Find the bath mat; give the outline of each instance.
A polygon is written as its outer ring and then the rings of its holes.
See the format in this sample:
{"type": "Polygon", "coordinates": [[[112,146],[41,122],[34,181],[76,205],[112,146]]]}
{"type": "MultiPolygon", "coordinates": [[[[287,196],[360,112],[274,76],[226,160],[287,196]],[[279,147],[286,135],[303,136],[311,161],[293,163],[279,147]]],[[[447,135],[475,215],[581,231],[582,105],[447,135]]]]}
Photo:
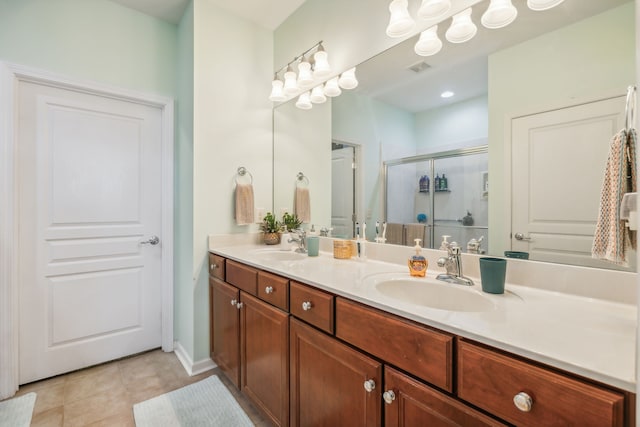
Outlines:
{"type": "Polygon", "coordinates": [[[30,427],[34,407],[36,399],[36,393],[31,392],[24,395],[0,402],[0,426],[25,427],[30,427]]]}
{"type": "Polygon", "coordinates": [[[201,381],[134,405],[133,409],[136,427],[166,427],[215,426],[254,426],[237,402],[217,376],[211,376],[201,381]]]}

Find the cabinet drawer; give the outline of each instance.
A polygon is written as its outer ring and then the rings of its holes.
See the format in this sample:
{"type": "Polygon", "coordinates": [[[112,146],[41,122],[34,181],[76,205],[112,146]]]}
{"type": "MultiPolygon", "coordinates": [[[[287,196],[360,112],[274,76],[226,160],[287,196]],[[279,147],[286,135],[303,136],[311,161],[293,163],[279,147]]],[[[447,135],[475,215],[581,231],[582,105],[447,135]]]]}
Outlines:
{"type": "Polygon", "coordinates": [[[624,422],[624,395],[586,383],[473,344],[460,340],[458,347],[458,396],[463,399],[500,417],[511,423],[521,426],[622,426],[624,422]],[[514,397],[519,394],[520,400],[527,399],[523,392],[531,398],[530,410],[526,412],[517,408],[514,402],[514,397]]]}
{"type": "Polygon", "coordinates": [[[217,278],[221,280],[225,280],[225,260],[223,257],[209,253],[209,272],[211,276],[217,278]]]}
{"type": "Polygon", "coordinates": [[[290,312],[295,316],[333,335],[334,323],[334,297],[330,294],[293,281],[290,284],[290,312]]]}
{"type": "Polygon", "coordinates": [[[433,330],[398,317],[337,297],[336,306],[336,336],[367,352],[434,385],[448,391],[452,391],[453,336],[433,330]]]}
{"type": "Polygon", "coordinates": [[[226,282],[231,284],[252,295],[257,295],[257,278],[258,272],[257,270],[231,260],[226,260],[226,282]]]}
{"type": "Polygon", "coordinates": [[[258,297],[267,302],[288,312],[289,281],[288,279],[272,274],[261,271],[258,274],[258,297]]]}

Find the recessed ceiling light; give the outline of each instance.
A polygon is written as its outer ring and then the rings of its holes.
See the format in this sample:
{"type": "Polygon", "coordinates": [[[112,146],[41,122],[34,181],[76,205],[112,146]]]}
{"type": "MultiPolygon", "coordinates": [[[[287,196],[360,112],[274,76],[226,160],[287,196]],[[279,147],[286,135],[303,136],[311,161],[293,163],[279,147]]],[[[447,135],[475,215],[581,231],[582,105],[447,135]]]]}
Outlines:
{"type": "Polygon", "coordinates": [[[444,98],[449,98],[454,96],[455,95],[454,92],[450,91],[446,91],[442,93],[441,92],[441,97],[444,98]]]}

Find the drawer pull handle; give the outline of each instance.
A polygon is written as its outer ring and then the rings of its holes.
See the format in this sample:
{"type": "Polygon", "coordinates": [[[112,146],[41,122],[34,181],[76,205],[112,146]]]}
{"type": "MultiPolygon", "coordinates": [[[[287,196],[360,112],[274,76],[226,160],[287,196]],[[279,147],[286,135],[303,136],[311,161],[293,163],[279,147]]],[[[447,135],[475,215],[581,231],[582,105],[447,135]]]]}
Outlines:
{"type": "Polygon", "coordinates": [[[210,268],[211,270],[215,270],[215,269],[219,268],[217,264],[211,264],[210,268]]]}
{"type": "Polygon", "coordinates": [[[364,388],[367,392],[371,393],[375,388],[376,385],[374,380],[373,379],[369,379],[364,382],[364,388]]]}
{"type": "Polygon", "coordinates": [[[272,286],[267,286],[265,289],[265,293],[268,294],[272,294],[274,290],[272,286]]]}
{"type": "Polygon", "coordinates": [[[306,301],[302,303],[302,308],[304,311],[308,311],[311,310],[312,306],[312,303],[308,301],[306,301]]]}
{"type": "Polygon", "coordinates": [[[238,302],[236,299],[232,299],[230,302],[232,306],[236,306],[238,302]]]}
{"type": "Polygon", "coordinates": [[[383,398],[386,404],[392,404],[396,397],[394,392],[392,390],[388,390],[383,393],[383,398]]]}
{"type": "Polygon", "coordinates": [[[241,302],[240,302],[236,304],[236,308],[239,310],[243,307],[243,303],[241,302]]]}
{"type": "Polygon", "coordinates": [[[517,409],[523,412],[530,412],[532,408],[533,404],[533,400],[528,394],[524,392],[520,392],[514,396],[513,401],[517,409]]]}

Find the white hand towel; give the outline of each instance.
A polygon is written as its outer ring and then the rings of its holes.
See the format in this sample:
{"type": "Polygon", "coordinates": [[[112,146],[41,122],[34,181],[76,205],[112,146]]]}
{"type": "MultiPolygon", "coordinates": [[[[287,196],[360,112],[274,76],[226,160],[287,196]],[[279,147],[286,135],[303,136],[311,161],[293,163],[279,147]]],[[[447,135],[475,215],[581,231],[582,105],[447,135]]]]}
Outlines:
{"type": "Polygon", "coordinates": [[[298,217],[303,223],[309,223],[311,214],[310,207],[310,196],[309,189],[305,187],[296,186],[295,195],[295,213],[298,217]]]}
{"type": "Polygon", "coordinates": [[[602,188],[600,206],[594,237],[592,249],[592,257],[609,261],[617,265],[628,266],[626,251],[630,248],[636,249],[636,232],[628,229],[620,218],[621,199],[626,192],[635,192],[637,187],[636,176],[636,131],[632,129],[628,131],[623,130],[616,134],[611,141],[602,188]],[[626,179],[629,171],[631,179],[626,179]]]}
{"type": "Polygon", "coordinates": [[[425,232],[426,226],[423,224],[405,224],[404,227],[405,238],[404,239],[404,245],[409,246],[415,246],[415,239],[417,238],[421,240],[421,246],[425,247],[424,246],[425,236],[425,232]]]}
{"type": "Polygon", "coordinates": [[[403,224],[395,223],[387,223],[386,243],[392,244],[403,245],[403,232],[404,228],[403,224]]]}
{"type": "Polygon", "coordinates": [[[235,217],[237,225],[247,225],[254,222],[254,197],[253,186],[250,184],[236,184],[235,195],[235,217]]]}

